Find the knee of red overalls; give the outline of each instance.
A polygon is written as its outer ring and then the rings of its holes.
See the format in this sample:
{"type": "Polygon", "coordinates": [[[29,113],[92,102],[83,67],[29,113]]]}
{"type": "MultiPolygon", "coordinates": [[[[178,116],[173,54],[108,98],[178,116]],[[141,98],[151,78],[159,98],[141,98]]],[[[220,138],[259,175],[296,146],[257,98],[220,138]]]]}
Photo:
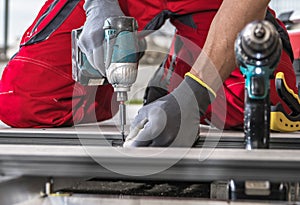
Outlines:
{"type": "Polygon", "coordinates": [[[67,74],[47,63],[36,58],[33,58],[29,55],[22,55],[22,51],[27,49],[22,48],[19,53],[8,63],[3,73],[2,79],[0,82],[0,101],[1,105],[0,114],[0,119],[7,124],[13,127],[50,127],[55,126],[70,125],[73,123],[72,116],[72,104],[71,100],[73,91],[72,87],[73,83],[67,74]]]}
{"type": "MultiPolygon", "coordinates": [[[[90,99],[86,98],[90,93],[90,88],[85,87],[77,84],[72,80],[71,55],[71,30],[81,27],[85,20],[85,13],[83,9],[84,0],[77,2],[73,10],[69,12],[67,16],[63,16],[64,21],[58,26],[56,30],[49,34],[46,39],[31,44],[25,45],[31,38],[27,35],[31,33],[31,29],[39,29],[39,26],[46,28],[49,22],[55,22],[48,15],[53,14],[51,10],[43,21],[39,21],[41,17],[44,13],[54,1],[47,1],[32,24],[25,33],[21,41],[23,45],[18,52],[8,63],[4,70],[0,84],[0,120],[13,127],[45,127],[68,126],[79,123],[83,120],[88,121],[86,116],[90,114],[90,110],[95,110],[97,120],[102,120],[107,119],[112,116],[110,109],[102,112],[102,109],[107,107],[103,105],[99,106],[90,99]],[[37,27],[36,22],[40,22],[37,27]]],[[[110,98],[112,95],[112,88],[104,89],[104,87],[97,90],[94,100],[99,99],[103,96],[110,98]]],[[[53,7],[53,12],[57,12],[58,5],[62,8],[68,8],[67,3],[73,4],[76,1],[60,1],[53,7]]],[[[107,102],[111,105],[110,100],[102,101],[107,102]]]]}

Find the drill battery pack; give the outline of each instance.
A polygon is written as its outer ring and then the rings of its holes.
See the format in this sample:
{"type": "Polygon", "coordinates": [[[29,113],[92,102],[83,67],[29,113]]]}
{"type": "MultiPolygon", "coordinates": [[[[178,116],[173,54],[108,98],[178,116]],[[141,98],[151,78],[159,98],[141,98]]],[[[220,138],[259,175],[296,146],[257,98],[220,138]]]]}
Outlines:
{"type": "Polygon", "coordinates": [[[78,45],[78,42],[79,36],[82,31],[82,27],[77,29],[72,30],[72,77],[74,81],[81,83],[79,84],[91,86],[95,85],[95,86],[107,84],[108,82],[106,78],[102,76],[100,72],[92,67],[92,66],[88,61],[85,55],[80,49],[78,45]]]}

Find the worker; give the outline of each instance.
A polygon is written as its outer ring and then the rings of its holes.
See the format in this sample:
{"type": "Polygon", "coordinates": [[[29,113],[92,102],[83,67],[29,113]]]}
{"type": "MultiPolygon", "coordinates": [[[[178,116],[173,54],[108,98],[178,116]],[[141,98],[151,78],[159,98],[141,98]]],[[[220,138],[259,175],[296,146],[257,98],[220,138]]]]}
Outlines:
{"type": "MultiPolygon", "coordinates": [[[[235,65],[233,46],[237,33],[249,22],[255,19],[262,19],[266,18],[273,22],[280,34],[283,41],[284,47],[280,63],[276,72],[283,71],[288,79],[289,87],[296,91],[296,82],[292,64],[292,52],[284,26],[276,19],[273,10],[267,9],[269,0],[243,0],[215,0],[202,2],[198,0],[164,1],[105,0],[67,1],[48,0],[45,4],[32,24],[23,35],[18,53],[10,60],[5,69],[0,84],[0,119],[10,126],[17,127],[45,127],[68,126],[79,123],[99,121],[111,118],[116,111],[113,98],[113,88],[109,85],[94,87],[82,86],[73,81],[71,75],[71,55],[70,34],[71,30],[84,25],[79,44],[82,51],[86,54],[89,61],[94,67],[101,70],[100,46],[104,37],[102,28],[105,17],[124,15],[136,17],[139,25],[139,30],[158,30],[168,18],[176,28],[176,36],[172,44],[170,54],[163,63],[150,82],[145,95],[145,103],[132,123],[131,131],[124,146],[166,146],[170,144],[184,146],[189,146],[194,143],[198,130],[200,115],[202,121],[211,120],[212,108],[220,127],[223,123],[226,128],[240,128],[243,123],[243,105],[244,79],[235,65]],[[215,106],[226,97],[226,108],[215,106]],[[227,117],[218,116],[219,110],[226,110],[227,117]],[[171,78],[163,78],[166,73],[172,73],[171,78]],[[224,88],[225,96],[220,95],[220,88],[224,88]],[[174,80],[175,76],[179,76],[182,80],[174,80]],[[179,134],[184,133],[185,137],[179,134]]],[[[276,93],[273,81],[271,89],[271,100],[274,105],[281,100],[276,93]]]]}

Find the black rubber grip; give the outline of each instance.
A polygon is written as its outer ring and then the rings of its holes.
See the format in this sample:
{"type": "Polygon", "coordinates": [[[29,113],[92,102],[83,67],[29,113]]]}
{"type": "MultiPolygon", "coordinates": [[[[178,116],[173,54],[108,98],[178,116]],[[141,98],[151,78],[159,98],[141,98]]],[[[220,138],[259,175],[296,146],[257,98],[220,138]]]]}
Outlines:
{"type": "Polygon", "coordinates": [[[248,97],[247,90],[245,93],[245,99],[244,122],[245,144],[245,149],[269,148],[270,124],[270,105],[269,96],[268,96],[264,99],[251,99],[248,97]]]}

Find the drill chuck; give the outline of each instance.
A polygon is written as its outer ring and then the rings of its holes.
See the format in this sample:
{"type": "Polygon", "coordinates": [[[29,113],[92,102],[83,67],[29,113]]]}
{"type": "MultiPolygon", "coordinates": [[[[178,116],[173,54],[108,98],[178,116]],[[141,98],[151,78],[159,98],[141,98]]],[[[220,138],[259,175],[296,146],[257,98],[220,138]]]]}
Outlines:
{"type": "Polygon", "coordinates": [[[261,148],[269,148],[270,122],[270,78],[272,78],[274,71],[279,61],[281,55],[282,45],[280,37],[274,26],[269,21],[254,21],[247,25],[239,34],[235,42],[235,48],[236,60],[245,79],[244,120],[245,145],[246,149],[261,148]]]}
{"type": "Polygon", "coordinates": [[[282,45],[281,40],[279,34],[275,28],[270,22],[266,21],[254,21],[246,26],[238,36],[236,41],[235,50],[238,64],[245,67],[251,65],[259,67],[266,66],[272,69],[276,67],[279,61],[281,54],[281,49],[282,45]]]}

